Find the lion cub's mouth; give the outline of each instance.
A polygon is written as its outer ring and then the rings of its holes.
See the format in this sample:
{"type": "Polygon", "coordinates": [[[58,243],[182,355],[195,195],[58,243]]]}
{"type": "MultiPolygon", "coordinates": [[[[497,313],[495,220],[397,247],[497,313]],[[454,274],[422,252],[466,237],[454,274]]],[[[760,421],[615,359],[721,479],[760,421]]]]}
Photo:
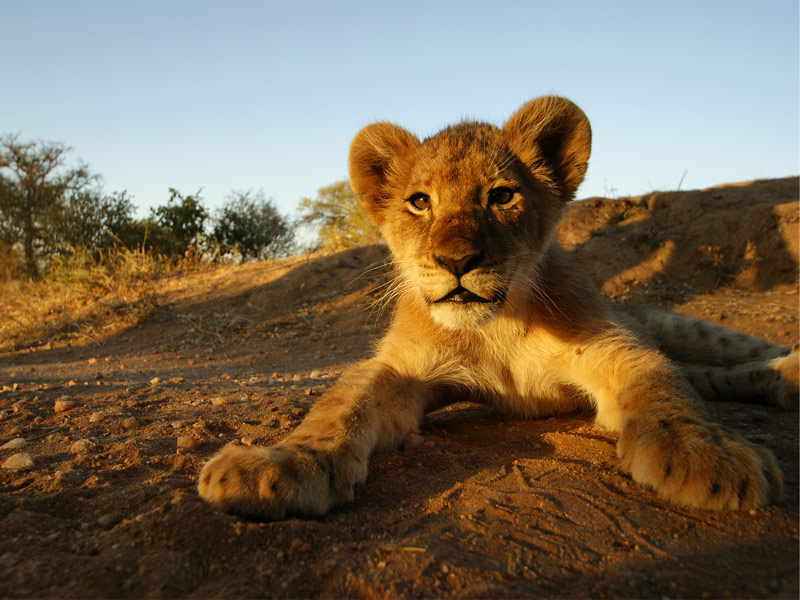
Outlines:
{"type": "Polygon", "coordinates": [[[434,301],[433,303],[436,304],[447,302],[458,303],[495,303],[501,300],[498,298],[494,298],[488,299],[480,296],[460,286],[452,290],[440,299],[434,301]]]}

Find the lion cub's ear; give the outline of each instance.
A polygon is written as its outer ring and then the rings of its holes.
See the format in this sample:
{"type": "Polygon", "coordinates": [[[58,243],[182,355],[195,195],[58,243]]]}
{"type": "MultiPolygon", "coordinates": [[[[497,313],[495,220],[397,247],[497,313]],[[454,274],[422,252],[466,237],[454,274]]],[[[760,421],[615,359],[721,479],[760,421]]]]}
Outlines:
{"type": "Polygon", "coordinates": [[[543,181],[564,201],[571,200],[584,178],[591,149],[591,130],[588,119],[581,109],[567,99],[554,96],[547,96],[530,101],[521,107],[504,125],[503,132],[512,150],[531,170],[535,176],[543,181]]]}
{"type": "Polygon", "coordinates": [[[412,163],[420,142],[413,134],[391,123],[379,122],[368,126],[359,131],[351,143],[349,155],[349,171],[351,184],[361,203],[380,226],[383,220],[383,208],[388,200],[394,196],[402,193],[400,176],[412,163]]]}

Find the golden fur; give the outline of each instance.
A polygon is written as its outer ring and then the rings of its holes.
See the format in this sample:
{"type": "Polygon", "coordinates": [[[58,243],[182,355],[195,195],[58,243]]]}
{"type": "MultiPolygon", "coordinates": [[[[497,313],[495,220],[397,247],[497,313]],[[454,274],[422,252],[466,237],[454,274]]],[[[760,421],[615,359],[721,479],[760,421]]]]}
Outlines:
{"type": "Polygon", "coordinates": [[[417,432],[425,413],[460,398],[485,402],[514,415],[534,417],[594,409],[597,423],[620,434],[617,449],[621,468],[671,502],[711,509],[750,509],[781,498],[782,478],[771,453],[708,420],[700,397],[766,401],[788,409],[797,407],[798,354],[701,322],[648,309],[612,306],[601,297],[578,264],[553,241],[556,224],[584,177],[590,152],[591,130],[583,111],[566,99],[545,96],[525,104],[502,128],[471,121],[455,125],[423,141],[395,125],[380,122],[366,127],[353,140],[350,153],[350,180],[361,202],[380,226],[398,273],[397,302],[393,320],[374,357],[351,367],[312,409],[296,430],[275,447],[255,449],[228,446],[206,464],[199,478],[199,494],[221,508],[261,518],[278,519],[290,515],[319,516],[335,504],[352,499],[354,485],[366,479],[368,456],[377,449],[398,447],[407,435],[417,432]]]}

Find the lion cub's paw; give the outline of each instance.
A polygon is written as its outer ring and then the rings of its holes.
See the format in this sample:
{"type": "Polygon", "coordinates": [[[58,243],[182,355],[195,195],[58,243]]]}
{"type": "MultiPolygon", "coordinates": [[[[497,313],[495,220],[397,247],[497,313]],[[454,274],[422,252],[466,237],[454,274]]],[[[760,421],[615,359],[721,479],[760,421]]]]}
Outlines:
{"type": "Polygon", "coordinates": [[[782,475],[771,452],[726,431],[720,426],[689,417],[680,417],[656,419],[645,418],[632,420],[623,431],[617,446],[617,452],[624,469],[631,473],[633,479],[656,490],[662,497],[675,503],[713,510],[744,510],[756,508],[782,499],[783,489],[782,475]]]}
{"type": "Polygon", "coordinates": [[[331,507],[330,462],[320,459],[311,453],[277,447],[263,448],[246,448],[231,445],[224,448],[205,465],[200,474],[198,486],[199,495],[207,501],[224,510],[248,516],[270,520],[281,519],[289,515],[318,516],[325,513],[331,507]]]}

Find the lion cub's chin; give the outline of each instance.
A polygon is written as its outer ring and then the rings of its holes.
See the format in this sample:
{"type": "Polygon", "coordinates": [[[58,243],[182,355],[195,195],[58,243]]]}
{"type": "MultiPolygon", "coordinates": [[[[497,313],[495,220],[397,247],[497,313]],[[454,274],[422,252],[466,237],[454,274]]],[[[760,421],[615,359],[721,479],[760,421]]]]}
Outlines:
{"type": "Polygon", "coordinates": [[[500,310],[500,303],[480,303],[476,302],[464,303],[457,303],[445,302],[443,303],[430,305],[430,313],[435,323],[449,330],[477,330],[494,318],[500,310]]]}

